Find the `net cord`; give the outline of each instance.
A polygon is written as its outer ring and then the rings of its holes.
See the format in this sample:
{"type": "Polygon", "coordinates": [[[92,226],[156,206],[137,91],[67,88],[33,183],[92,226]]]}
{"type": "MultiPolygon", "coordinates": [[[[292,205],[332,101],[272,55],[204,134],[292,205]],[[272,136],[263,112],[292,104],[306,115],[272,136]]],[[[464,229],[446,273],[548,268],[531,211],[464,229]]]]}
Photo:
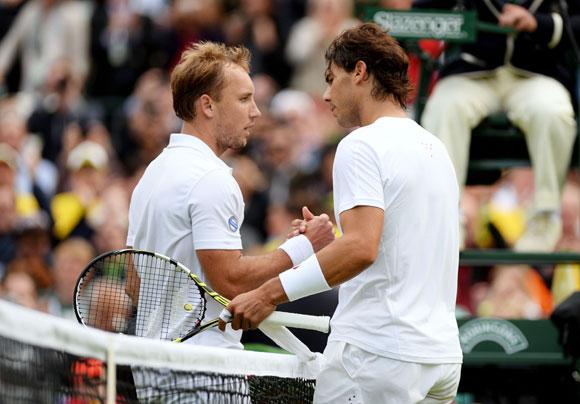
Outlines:
{"type": "MultiPolygon", "coordinates": [[[[307,360],[301,360],[298,356],[281,354],[228,349],[215,347],[205,347],[184,343],[180,344],[167,341],[162,341],[111,333],[83,326],[74,322],[32,310],[4,301],[0,301],[0,335],[22,342],[42,347],[64,351],[80,356],[92,357],[103,361],[107,360],[109,350],[114,355],[115,365],[138,365],[159,368],[169,368],[177,370],[220,373],[225,374],[249,374],[259,376],[270,376],[315,379],[319,371],[323,360],[320,354],[306,355],[307,360]]],[[[302,344],[293,334],[287,330],[279,340],[297,341],[302,344]]]]}

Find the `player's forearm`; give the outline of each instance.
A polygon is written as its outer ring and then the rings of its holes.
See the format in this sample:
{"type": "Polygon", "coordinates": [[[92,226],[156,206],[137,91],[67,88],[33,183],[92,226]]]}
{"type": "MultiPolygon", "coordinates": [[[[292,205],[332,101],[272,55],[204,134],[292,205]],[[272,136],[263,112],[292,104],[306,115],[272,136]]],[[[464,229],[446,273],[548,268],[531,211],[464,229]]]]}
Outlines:
{"type": "Polygon", "coordinates": [[[227,272],[227,278],[225,284],[221,287],[219,292],[230,299],[242,293],[244,293],[259,287],[267,281],[278,276],[278,274],[292,267],[293,265],[289,257],[284,251],[278,249],[270,253],[259,256],[247,256],[241,255],[236,266],[232,266],[227,272]]]}
{"type": "Polygon", "coordinates": [[[332,230],[332,225],[325,214],[318,217],[316,217],[309,222],[310,226],[310,237],[303,235],[298,235],[287,240],[276,250],[269,254],[261,256],[240,256],[240,267],[235,275],[237,279],[238,292],[242,293],[254,289],[284,271],[302,262],[314,253],[314,245],[321,247],[328,244],[334,237],[332,230]],[[315,241],[310,241],[311,236],[315,241]]]}
{"type": "Polygon", "coordinates": [[[303,211],[304,215],[310,217],[304,233],[286,240],[279,248],[270,254],[259,256],[244,256],[240,250],[198,250],[197,254],[208,281],[217,292],[229,298],[234,297],[241,293],[247,292],[258,287],[268,280],[276,276],[282,272],[304,261],[316,251],[324,247],[335,239],[332,224],[326,215],[315,216],[305,207],[303,211]]]}
{"type": "Polygon", "coordinates": [[[284,272],[274,281],[267,281],[259,290],[261,296],[266,296],[269,303],[276,305],[287,300],[296,300],[303,297],[327,291],[332,287],[348,280],[355,276],[372,264],[376,258],[378,247],[373,247],[365,237],[355,236],[345,237],[336,241],[316,254],[307,259],[296,268],[284,272]]]}
{"type": "Polygon", "coordinates": [[[267,301],[276,306],[280,304],[288,301],[288,297],[285,292],[279,277],[277,276],[265,282],[263,285],[258,288],[259,293],[266,297],[267,301]]]}
{"type": "Polygon", "coordinates": [[[332,287],[340,284],[354,277],[372,264],[376,259],[378,247],[373,245],[361,236],[350,236],[345,234],[343,237],[338,239],[317,253],[317,257],[324,276],[328,284],[332,287]]]}
{"type": "Polygon", "coordinates": [[[340,217],[343,231],[343,237],[335,240],[302,262],[297,268],[283,272],[280,276],[281,283],[288,298],[293,301],[307,296],[325,291],[356,276],[374,262],[378,253],[382,232],[384,217],[383,209],[371,206],[357,206],[341,213],[340,217]]]}

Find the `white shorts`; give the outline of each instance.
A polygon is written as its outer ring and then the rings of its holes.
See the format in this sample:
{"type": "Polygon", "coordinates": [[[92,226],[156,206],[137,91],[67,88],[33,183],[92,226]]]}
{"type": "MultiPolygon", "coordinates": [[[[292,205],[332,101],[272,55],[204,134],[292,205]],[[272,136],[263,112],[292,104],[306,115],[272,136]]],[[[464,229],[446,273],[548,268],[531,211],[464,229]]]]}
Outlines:
{"type": "Polygon", "coordinates": [[[341,403],[350,404],[365,403],[369,404],[382,403],[411,404],[416,403],[442,404],[452,402],[456,395],[459,383],[461,370],[461,364],[424,364],[400,361],[376,355],[344,342],[335,341],[328,344],[324,352],[326,362],[316,381],[316,388],[314,398],[314,403],[341,403]]]}

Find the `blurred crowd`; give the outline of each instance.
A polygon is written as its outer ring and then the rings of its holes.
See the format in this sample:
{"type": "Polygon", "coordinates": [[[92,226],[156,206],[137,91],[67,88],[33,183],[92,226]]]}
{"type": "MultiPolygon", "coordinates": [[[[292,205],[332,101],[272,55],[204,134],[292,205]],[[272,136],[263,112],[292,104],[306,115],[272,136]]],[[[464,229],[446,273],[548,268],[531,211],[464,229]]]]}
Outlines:
{"type": "MultiPolygon", "coordinates": [[[[256,101],[262,113],[248,146],[240,152],[228,152],[223,158],[231,166],[244,196],[245,217],[242,229],[243,249],[252,254],[274,249],[285,239],[292,219],[300,216],[300,208],[306,204],[315,214],[326,213],[332,218],[332,164],[337,142],[347,133],[337,125],[322,97],[324,89],[324,50],[338,32],[357,23],[357,12],[365,2],[391,8],[410,8],[411,1],[289,0],[0,0],[0,297],[59,316],[74,318],[72,303],[74,284],[81,270],[96,254],[125,247],[128,206],[131,193],[145,166],[164,148],[171,133],[179,131],[181,124],[173,112],[168,76],[183,50],[193,41],[211,40],[247,46],[252,52],[251,72],[256,90],[256,101]]],[[[552,282],[555,267],[535,268],[519,266],[484,271],[464,267],[460,272],[459,306],[469,314],[533,318],[547,317],[553,306],[552,282]]],[[[530,168],[507,171],[496,185],[467,187],[462,198],[467,248],[511,248],[524,231],[534,183],[530,168]]],[[[580,182],[571,171],[564,190],[561,212],[563,228],[557,250],[580,251],[580,182]]],[[[571,266],[568,279],[580,270],[571,266]]],[[[412,65],[414,77],[418,67],[412,65]]]]}

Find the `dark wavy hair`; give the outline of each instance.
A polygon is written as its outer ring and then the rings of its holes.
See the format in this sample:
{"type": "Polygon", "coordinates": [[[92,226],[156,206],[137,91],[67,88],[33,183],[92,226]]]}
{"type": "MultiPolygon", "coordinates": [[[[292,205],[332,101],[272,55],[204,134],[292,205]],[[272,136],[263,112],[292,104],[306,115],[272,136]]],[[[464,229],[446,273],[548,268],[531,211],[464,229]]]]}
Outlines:
{"type": "Polygon", "coordinates": [[[406,101],[411,88],[407,72],[408,68],[408,57],[396,40],[374,23],[365,23],[346,30],[333,40],[326,52],[325,57],[327,64],[327,74],[332,63],[348,72],[352,72],[358,61],[364,62],[370,75],[374,80],[371,94],[375,99],[382,100],[392,97],[402,108],[406,109],[406,101]]]}

